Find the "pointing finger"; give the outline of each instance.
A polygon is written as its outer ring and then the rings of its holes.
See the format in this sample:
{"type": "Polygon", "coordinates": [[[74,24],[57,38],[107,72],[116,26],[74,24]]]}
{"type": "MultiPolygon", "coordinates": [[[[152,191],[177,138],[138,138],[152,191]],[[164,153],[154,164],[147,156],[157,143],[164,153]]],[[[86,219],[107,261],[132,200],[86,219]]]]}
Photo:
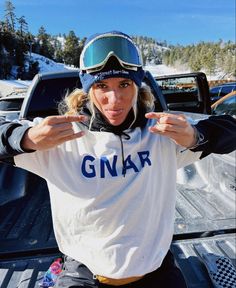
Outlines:
{"type": "Polygon", "coordinates": [[[45,117],[45,122],[46,122],[51,125],[56,124],[67,123],[71,122],[75,122],[86,121],[87,119],[88,118],[84,115],[60,115],[58,116],[50,116],[46,118],[45,117]]]}
{"type": "Polygon", "coordinates": [[[152,112],[145,114],[146,118],[152,119],[156,119],[159,124],[174,124],[185,125],[187,121],[185,115],[181,114],[166,113],[162,112],[157,113],[153,112],[152,112]]]}
{"type": "Polygon", "coordinates": [[[148,112],[150,113],[146,113],[145,116],[146,118],[151,119],[160,119],[162,117],[167,115],[167,113],[157,112],[148,112]]]}

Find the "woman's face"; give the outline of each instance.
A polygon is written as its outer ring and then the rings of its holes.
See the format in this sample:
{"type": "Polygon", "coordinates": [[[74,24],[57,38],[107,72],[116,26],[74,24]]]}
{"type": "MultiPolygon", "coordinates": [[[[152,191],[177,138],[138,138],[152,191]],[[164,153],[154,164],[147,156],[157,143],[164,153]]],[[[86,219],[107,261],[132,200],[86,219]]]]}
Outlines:
{"type": "Polygon", "coordinates": [[[93,101],[95,105],[100,111],[106,119],[111,125],[117,126],[123,123],[133,105],[136,100],[137,90],[135,85],[133,81],[129,79],[121,78],[109,78],[96,83],[92,86],[93,92],[93,101]]]}

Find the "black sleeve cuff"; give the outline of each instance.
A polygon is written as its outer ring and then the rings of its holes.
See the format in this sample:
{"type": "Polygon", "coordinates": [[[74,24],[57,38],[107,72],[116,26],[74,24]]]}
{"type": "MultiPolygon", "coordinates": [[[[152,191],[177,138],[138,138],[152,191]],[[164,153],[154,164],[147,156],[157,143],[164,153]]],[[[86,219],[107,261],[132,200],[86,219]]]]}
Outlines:
{"type": "Polygon", "coordinates": [[[21,142],[25,133],[30,127],[26,126],[20,126],[16,128],[15,128],[12,133],[8,140],[9,144],[14,150],[17,154],[19,154],[28,152],[32,152],[35,150],[24,150],[21,146],[21,142]]]}
{"type": "Polygon", "coordinates": [[[34,152],[32,151],[25,151],[21,146],[21,142],[23,137],[25,133],[30,127],[26,125],[23,125],[19,123],[12,123],[6,122],[0,125],[0,159],[5,161],[5,159],[10,159],[19,154],[20,154],[28,152],[34,152]]]}
{"type": "Polygon", "coordinates": [[[191,148],[191,151],[195,152],[198,151],[203,151],[201,158],[205,157],[211,153],[224,154],[228,154],[236,149],[236,120],[232,116],[226,115],[222,115],[218,116],[211,116],[207,119],[199,121],[196,125],[194,125],[198,132],[201,137],[200,137],[198,145],[191,148]]]}

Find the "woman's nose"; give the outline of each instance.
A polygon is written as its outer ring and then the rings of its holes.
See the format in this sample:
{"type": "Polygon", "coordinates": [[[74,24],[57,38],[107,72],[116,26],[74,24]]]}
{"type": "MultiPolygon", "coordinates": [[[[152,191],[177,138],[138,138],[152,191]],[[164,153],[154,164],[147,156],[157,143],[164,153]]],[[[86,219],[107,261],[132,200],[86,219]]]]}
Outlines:
{"type": "Polygon", "coordinates": [[[120,101],[121,96],[118,90],[114,89],[113,89],[109,91],[109,96],[108,94],[109,101],[110,103],[114,103],[118,101],[120,101]]]}

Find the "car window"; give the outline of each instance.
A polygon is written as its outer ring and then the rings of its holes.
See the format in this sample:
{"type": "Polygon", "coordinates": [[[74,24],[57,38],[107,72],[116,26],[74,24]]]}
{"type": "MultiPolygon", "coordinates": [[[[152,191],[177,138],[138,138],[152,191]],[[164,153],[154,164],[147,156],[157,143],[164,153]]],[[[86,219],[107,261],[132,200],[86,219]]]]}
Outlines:
{"type": "Polygon", "coordinates": [[[227,99],[221,103],[217,105],[213,111],[213,114],[218,115],[223,115],[227,114],[229,115],[236,116],[236,95],[233,96],[227,99]]]}
{"type": "Polygon", "coordinates": [[[196,80],[194,77],[178,78],[174,78],[173,76],[173,78],[161,80],[157,80],[158,84],[162,90],[162,92],[164,95],[173,94],[173,92],[185,93],[186,92],[195,92],[197,91],[197,87],[196,80]]]}
{"type": "Polygon", "coordinates": [[[38,117],[38,116],[42,117],[47,116],[51,114],[58,114],[58,105],[61,100],[66,96],[66,94],[70,92],[76,88],[81,87],[80,81],[78,77],[69,77],[67,78],[49,79],[39,82],[34,93],[34,101],[30,101],[30,105],[29,105],[26,117],[38,117]]]}
{"type": "Polygon", "coordinates": [[[219,92],[221,88],[221,86],[219,87],[214,87],[210,89],[210,93],[213,94],[218,95],[219,92]]]}
{"type": "Polygon", "coordinates": [[[220,92],[220,96],[224,96],[233,91],[234,90],[234,86],[228,85],[230,86],[223,86],[220,92]]]}
{"type": "Polygon", "coordinates": [[[222,86],[216,86],[218,87],[214,87],[210,89],[210,96],[211,104],[218,100],[220,98],[219,94],[220,96],[220,92],[222,88],[222,86]]]}
{"type": "Polygon", "coordinates": [[[3,111],[17,111],[21,109],[22,101],[23,103],[23,98],[21,99],[10,99],[0,100],[0,110],[3,111]]]}
{"type": "Polygon", "coordinates": [[[157,82],[162,91],[162,92],[167,104],[167,107],[171,110],[182,110],[190,112],[194,111],[198,112],[199,104],[199,95],[197,81],[196,77],[184,77],[180,78],[176,77],[164,79],[157,79],[157,82]]]}

